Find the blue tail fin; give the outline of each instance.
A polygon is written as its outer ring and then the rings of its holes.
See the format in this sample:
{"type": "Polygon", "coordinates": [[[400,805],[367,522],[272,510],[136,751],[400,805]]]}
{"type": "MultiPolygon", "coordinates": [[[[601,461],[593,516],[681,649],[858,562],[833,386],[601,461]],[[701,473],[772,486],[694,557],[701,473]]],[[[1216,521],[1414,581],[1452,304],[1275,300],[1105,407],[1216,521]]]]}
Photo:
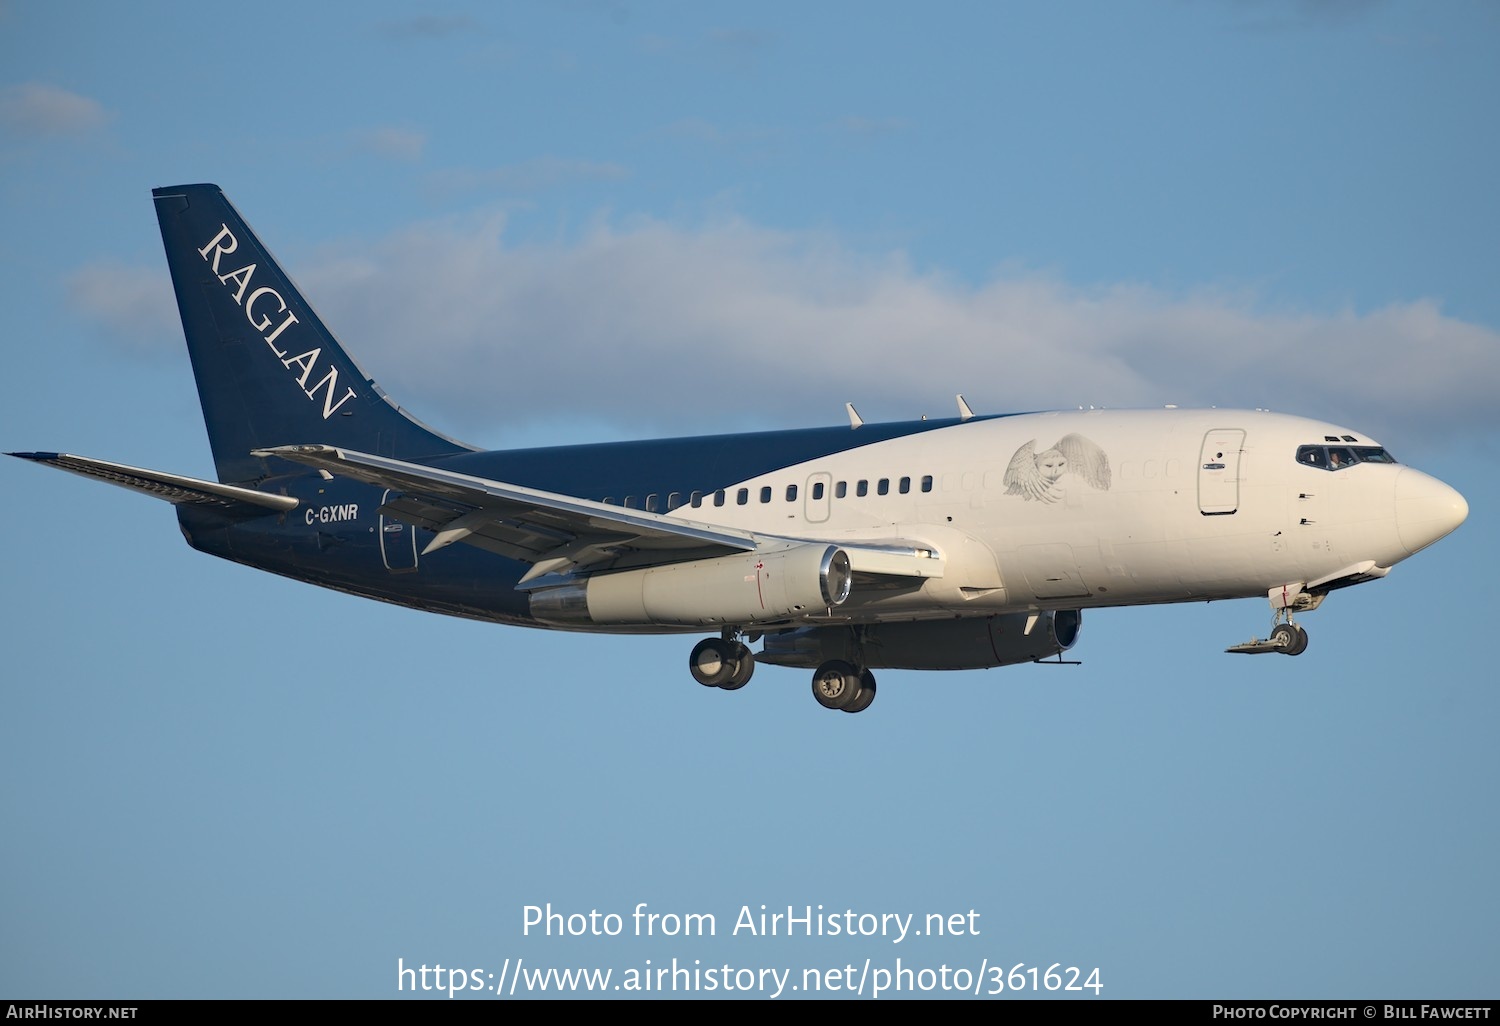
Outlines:
{"type": "Polygon", "coordinates": [[[411,460],[469,449],[425,427],[394,405],[342,348],[217,186],[201,184],[154,189],[155,205],[218,476],[221,482],[250,482],[276,473],[269,459],[250,456],[251,450],[289,444],[324,444],[411,460]]]}

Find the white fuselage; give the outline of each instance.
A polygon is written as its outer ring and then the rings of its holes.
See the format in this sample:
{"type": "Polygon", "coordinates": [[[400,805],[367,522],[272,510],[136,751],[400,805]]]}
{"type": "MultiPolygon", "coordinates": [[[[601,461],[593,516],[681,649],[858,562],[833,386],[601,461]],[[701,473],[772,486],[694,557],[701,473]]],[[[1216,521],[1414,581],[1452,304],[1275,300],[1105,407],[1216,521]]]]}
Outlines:
{"type": "Polygon", "coordinates": [[[975,421],[851,449],[741,482],[725,491],[721,506],[711,494],[673,511],[678,517],[773,534],[854,544],[928,546],[943,563],[941,575],[906,588],[854,592],[832,621],[1156,603],[1261,596],[1275,586],[1326,579],[1364,563],[1383,570],[1452,531],[1468,512],[1459,493],[1419,471],[1394,463],[1360,463],[1338,471],[1298,463],[1299,446],[1379,446],[1358,432],[1321,422],[1263,411],[1165,410],[1040,413],[975,421]]]}

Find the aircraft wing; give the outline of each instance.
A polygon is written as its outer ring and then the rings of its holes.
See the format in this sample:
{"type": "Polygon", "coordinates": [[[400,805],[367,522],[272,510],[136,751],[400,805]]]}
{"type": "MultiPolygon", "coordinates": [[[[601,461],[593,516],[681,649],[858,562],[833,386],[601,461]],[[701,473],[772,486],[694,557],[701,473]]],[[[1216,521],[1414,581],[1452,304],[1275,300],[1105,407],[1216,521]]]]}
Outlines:
{"type": "MultiPolygon", "coordinates": [[[[518,584],[525,585],[546,575],[637,567],[754,551],[765,545],[812,540],[769,536],[669,515],[636,510],[327,445],[295,445],[255,451],[253,455],[278,457],[391,490],[395,494],[380,508],[385,514],[436,532],[423,554],[461,541],[532,565],[518,584]]],[[[842,543],[854,571],[889,578],[943,577],[945,562],[936,551],[906,543],[842,543]]]]}
{"type": "Polygon", "coordinates": [[[176,504],[192,504],[214,506],[240,516],[262,516],[295,508],[300,503],[294,498],[225,484],[149,470],[66,453],[30,452],[15,452],[10,455],[107,482],[176,504]]]}
{"type": "Polygon", "coordinates": [[[619,567],[702,558],[755,550],[761,541],[752,533],[492,480],[327,445],[295,445],[255,451],[254,456],[275,456],[401,493],[382,506],[382,512],[437,532],[423,554],[459,540],[533,565],[522,584],[544,575],[607,565],[619,567]]]}

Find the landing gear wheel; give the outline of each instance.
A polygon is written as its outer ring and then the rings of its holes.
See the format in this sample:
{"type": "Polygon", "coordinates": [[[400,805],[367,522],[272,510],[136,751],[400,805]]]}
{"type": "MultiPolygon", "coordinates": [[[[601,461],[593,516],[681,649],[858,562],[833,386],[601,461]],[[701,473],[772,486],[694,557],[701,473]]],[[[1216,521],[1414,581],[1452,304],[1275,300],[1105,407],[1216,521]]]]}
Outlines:
{"type": "Polygon", "coordinates": [[[855,713],[862,712],[870,706],[876,697],[876,683],[874,675],[867,669],[860,672],[860,691],[850,704],[844,707],[843,711],[847,713],[855,713]]]}
{"type": "Polygon", "coordinates": [[[838,710],[846,708],[858,698],[861,690],[859,672],[853,665],[841,660],[829,660],[817,668],[812,679],[812,691],[815,699],[825,708],[838,710]]]}
{"type": "MultiPolygon", "coordinates": [[[[697,682],[707,687],[720,687],[732,680],[739,667],[735,655],[735,644],[718,638],[710,638],[700,641],[692,650],[689,661],[690,673],[697,682]]],[[[745,673],[745,681],[749,680],[749,672],[745,673]]]]}
{"type": "Polygon", "coordinates": [[[1284,650],[1286,655],[1295,656],[1302,654],[1307,649],[1309,641],[1307,631],[1299,625],[1293,625],[1296,635],[1296,639],[1290,647],[1284,650]]]}
{"type": "Polygon", "coordinates": [[[729,691],[737,690],[749,682],[755,669],[755,660],[754,655],[748,647],[742,643],[736,642],[730,644],[733,650],[734,671],[728,680],[718,685],[721,689],[729,691]]]}
{"type": "Polygon", "coordinates": [[[1291,623],[1283,623],[1275,626],[1271,634],[1270,641],[1278,646],[1282,653],[1291,656],[1299,655],[1306,650],[1308,643],[1307,632],[1299,626],[1291,623]]]}

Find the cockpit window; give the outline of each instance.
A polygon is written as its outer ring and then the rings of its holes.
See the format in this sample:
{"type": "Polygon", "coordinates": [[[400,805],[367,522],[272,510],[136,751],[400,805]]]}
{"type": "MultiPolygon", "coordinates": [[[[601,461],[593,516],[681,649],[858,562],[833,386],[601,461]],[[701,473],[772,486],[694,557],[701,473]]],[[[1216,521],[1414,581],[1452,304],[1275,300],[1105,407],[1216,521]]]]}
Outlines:
{"type": "Polygon", "coordinates": [[[1319,468],[1326,468],[1327,464],[1326,454],[1324,448],[1320,446],[1304,446],[1298,449],[1297,459],[1299,463],[1319,468]]]}
{"type": "Polygon", "coordinates": [[[1397,462],[1384,448],[1370,446],[1310,445],[1300,447],[1297,452],[1297,461],[1306,466],[1329,470],[1340,470],[1360,462],[1393,464],[1397,462]]]}

